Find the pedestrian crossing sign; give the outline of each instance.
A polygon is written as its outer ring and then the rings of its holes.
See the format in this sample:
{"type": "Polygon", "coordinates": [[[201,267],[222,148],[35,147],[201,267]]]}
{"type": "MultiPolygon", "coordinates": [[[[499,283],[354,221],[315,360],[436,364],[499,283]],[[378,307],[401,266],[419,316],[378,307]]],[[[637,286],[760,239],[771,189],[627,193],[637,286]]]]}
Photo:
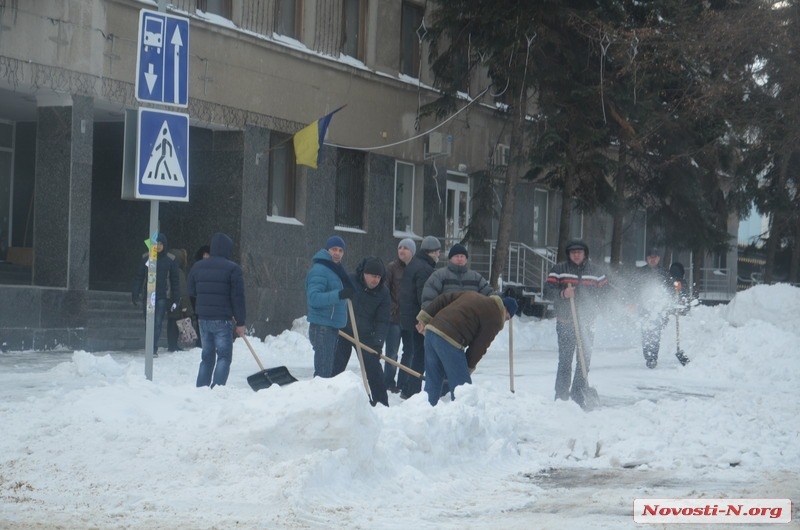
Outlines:
{"type": "Polygon", "coordinates": [[[189,176],[188,163],[189,141],[189,118],[188,114],[143,108],[139,108],[138,137],[136,161],[136,169],[137,181],[135,199],[144,199],[184,202],[189,202],[189,176]]]}

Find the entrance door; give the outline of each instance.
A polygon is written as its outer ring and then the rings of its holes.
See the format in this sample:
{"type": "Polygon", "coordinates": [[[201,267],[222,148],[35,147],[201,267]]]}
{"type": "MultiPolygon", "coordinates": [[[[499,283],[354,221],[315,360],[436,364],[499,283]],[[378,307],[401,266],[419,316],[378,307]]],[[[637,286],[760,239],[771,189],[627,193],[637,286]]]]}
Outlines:
{"type": "Polygon", "coordinates": [[[469,185],[465,183],[447,180],[446,203],[446,231],[445,235],[448,245],[462,240],[466,232],[466,227],[469,221],[469,185]]]}

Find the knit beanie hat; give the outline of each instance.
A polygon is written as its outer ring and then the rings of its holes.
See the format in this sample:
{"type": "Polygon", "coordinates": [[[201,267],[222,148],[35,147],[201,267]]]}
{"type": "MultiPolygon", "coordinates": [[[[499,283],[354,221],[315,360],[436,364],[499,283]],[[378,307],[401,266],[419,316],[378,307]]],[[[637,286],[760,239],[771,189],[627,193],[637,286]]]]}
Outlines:
{"type": "Polygon", "coordinates": [[[335,235],[328,238],[325,245],[325,250],[328,250],[333,247],[339,247],[345,250],[345,242],[339,235],[335,235]]]}
{"type": "Polygon", "coordinates": [[[456,244],[451,247],[448,255],[448,259],[449,259],[456,255],[462,254],[466,257],[469,258],[468,252],[465,246],[460,244],[456,244]]]}
{"type": "Polygon", "coordinates": [[[425,236],[421,244],[420,249],[427,252],[431,251],[440,250],[441,248],[441,243],[436,237],[432,236],[425,236]]]}
{"type": "Polygon", "coordinates": [[[382,261],[378,258],[374,257],[365,258],[365,262],[363,268],[363,273],[368,274],[380,276],[384,276],[385,273],[384,268],[382,261]]]}
{"type": "Polygon", "coordinates": [[[515,298],[511,297],[502,297],[503,304],[511,317],[515,316],[518,310],[518,304],[515,298]]]}
{"type": "Polygon", "coordinates": [[[401,240],[398,245],[398,248],[403,247],[404,247],[410,250],[412,254],[416,254],[416,244],[413,239],[409,238],[404,238],[406,239],[401,240]]]}

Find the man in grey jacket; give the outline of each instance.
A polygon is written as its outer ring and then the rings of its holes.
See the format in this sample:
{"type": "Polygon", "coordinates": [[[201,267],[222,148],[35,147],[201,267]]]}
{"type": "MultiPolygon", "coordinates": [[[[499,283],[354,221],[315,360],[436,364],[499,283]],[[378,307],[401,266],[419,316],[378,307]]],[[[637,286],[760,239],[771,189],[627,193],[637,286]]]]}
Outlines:
{"type": "Polygon", "coordinates": [[[424,310],[430,302],[439,295],[452,292],[473,291],[487,296],[493,294],[493,289],[480,273],[469,269],[467,264],[468,254],[466,247],[460,244],[454,244],[449,252],[447,265],[433,272],[425,283],[422,293],[421,306],[424,310]]]}

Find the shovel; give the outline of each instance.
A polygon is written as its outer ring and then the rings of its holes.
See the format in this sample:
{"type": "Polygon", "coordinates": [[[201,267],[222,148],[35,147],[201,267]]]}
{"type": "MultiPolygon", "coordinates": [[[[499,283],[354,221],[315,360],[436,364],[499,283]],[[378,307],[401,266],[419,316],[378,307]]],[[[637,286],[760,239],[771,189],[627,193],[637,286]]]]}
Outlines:
{"type": "Polygon", "coordinates": [[[369,399],[372,404],[373,402],[372,393],[369,385],[363,359],[362,346],[359,337],[353,305],[351,299],[346,299],[347,307],[355,340],[354,342],[360,367],[363,384],[369,399]]]}
{"type": "MultiPolygon", "coordinates": [[[[680,347],[679,315],[676,311],[675,317],[676,327],[676,356],[682,366],[685,366],[690,360],[685,354],[683,350],[680,347]]],[[[676,291],[678,288],[676,285],[676,291]]]]}
{"type": "Polygon", "coordinates": [[[599,395],[595,389],[589,386],[588,378],[588,374],[582,341],[582,336],[577,314],[574,297],[570,297],[570,304],[576,338],[577,350],[578,358],[584,382],[583,388],[580,389],[583,399],[582,409],[587,410],[592,410],[600,405],[599,395]]]}
{"type": "MultiPolygon", "coordinates": [[[[360,345],[363,350],[378,356],[385,361],[417,378],[418,378],[424,381],[424,377],[418,372],[405,366],[398,362],[388,357],[366,345],[360,343],[360,345]]],[[[355,345],[356,345],[356,339],[342,330],[339,330],[338,334],[355,345]]]]}
{"type": "Polygon", "coordinates": [[[513,314],[512,317],[509,321],[509,377],[510,389],[511,393],[515,393],[514,384],[514,378],[513,355],[513,314]]]}
{"type": "Polygon", "coordinates": [[[297,381],[297,379],[291,375],[287,368],[283,366],[273,368],[265,369],[255,351],[248,340],[246,336],[241,336],[257,363],[261,371],[247,377],[247,381],[251,388],[255,391],[268,388],[274,384],[278,384],[280,387],[297,381]]]}

